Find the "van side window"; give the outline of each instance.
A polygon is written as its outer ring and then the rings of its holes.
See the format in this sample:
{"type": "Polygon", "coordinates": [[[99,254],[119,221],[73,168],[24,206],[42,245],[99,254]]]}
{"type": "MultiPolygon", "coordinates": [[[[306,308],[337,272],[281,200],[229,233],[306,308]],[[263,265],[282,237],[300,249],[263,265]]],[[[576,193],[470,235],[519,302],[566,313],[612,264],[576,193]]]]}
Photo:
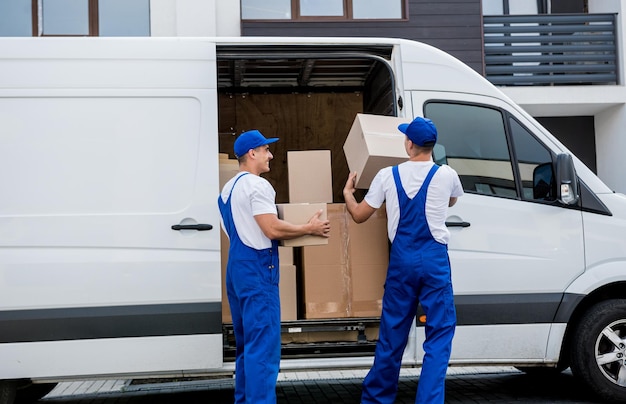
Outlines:
{"type": "Polygon", "coordinates": [[[518,198],[506,134],[503,115],[499,110],[482,106],[439,102],[430,102],[425,105],[425,116],[431,119],[435,124],[438,130],[438,143],[434,152],[436,162],[449,165],[456,170],[460,177],[465,192],[499,196],[513,198],[518,198]]]}
{"type": "Polygon", "coordinates": [[[526,200],[536,200],[551,201],[555,200],[556,191],[554,177],[552,161],[552,154],[525,128],[513,118],[509,118],[510,129],[521,178],[523,193],[522,198],[526,200]]]}

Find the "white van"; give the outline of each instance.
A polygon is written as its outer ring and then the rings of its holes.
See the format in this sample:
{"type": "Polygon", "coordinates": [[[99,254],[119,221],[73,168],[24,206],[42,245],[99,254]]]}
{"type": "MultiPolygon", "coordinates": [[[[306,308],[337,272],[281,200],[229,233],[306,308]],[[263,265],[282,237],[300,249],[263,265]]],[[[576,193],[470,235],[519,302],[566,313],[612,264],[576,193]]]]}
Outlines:
{"type": "MultiPolygon", "coordinates": [[[[613,192],[534,119],[473,70],[447,54],[424,44],[398,39],[233,37],[229,38],[0,38],[0,381],[0,404],[11,402],[17,386],[83,378],[190,376],[234,370],[232,331],[222,320],[219,213],[218,153],[231,153],[235,134],[253,127],[278,138],[269,179],[277,186],[277,202],[285,202],[285,150],[331,149],[336,203],[349,170],[341,147],[356,113],[431,118],[440,130],[436,159],[459,172],[466,194],[450,211],[451,255],[458,323],[450,365],[512,365],[528,371],[562,370],[568,367],[604,400],[626,401],[626,197],[613,192]]],[[[282,369],[370,367],[375,343],[362,336],[377,325],[377,318],[342,319],[299,320],[284,324],[285,331],[356,330],[359,336],[353,343],[284,344],[282,369]]],[[[420,366],[422,355],[423,326],[417,321],[404,356],[404,366],[420,366]]]]}

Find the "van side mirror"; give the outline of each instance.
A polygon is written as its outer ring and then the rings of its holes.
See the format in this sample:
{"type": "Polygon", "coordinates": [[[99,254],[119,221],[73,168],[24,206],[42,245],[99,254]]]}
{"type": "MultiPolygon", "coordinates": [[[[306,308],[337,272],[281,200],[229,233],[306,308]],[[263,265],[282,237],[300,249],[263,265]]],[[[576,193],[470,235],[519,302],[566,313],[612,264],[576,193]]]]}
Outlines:
{"type": "Polygon", "coordinates": [[[553,164],[550,162],[537,165],[533,171],[533,199],[540,200],[555,200],[555,186],[553,170],[553,164]]]}
{"type": "Polygon", "coordinates": [[[557,199],[562,203],[568,205],[572,205],[577,203],[579,199],[579,192],[578,179],[576,174],[572,157],[568,154],[558,154],[556,162],[557,197],[557,199]]]}

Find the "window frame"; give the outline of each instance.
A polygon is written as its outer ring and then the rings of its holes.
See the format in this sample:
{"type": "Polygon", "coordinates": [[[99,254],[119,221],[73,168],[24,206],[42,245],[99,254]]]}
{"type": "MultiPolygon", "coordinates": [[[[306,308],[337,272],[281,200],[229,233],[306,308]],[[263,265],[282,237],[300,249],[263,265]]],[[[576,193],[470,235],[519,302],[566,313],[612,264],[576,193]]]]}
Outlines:
{"type": "Polygon", "coordinates": [[[548,151],[553,165],[556,158],[555,152],[547,146],[513,114],[504,108],[492,105],[475,102],[464,101],[445,99],[431,99],[424,102],[422,109],[423,116],[427,117],[427,106],[430,104],[442,104],[467,106],[485,108],[499,112],[503,120],[503,128],[511,165],[512,172],[517,196],[511,197],[495,194],[487,194],[464,189],[465,192],[477,195],[518,200],[526,202],[553,205],[559,202],[555,200],[549,200],[531,199],[525,198],[522,176],[520,170],[519,161],[513,137],[511,125],[511,120],[513,120],[531,136],[539,144],[548,151]]]}
{"type": "MultiPolygon", "coordinates": [[[[87,0],[88,14],[88,34],[45,34],[40,26],[40,20],[43,18],[40,14],[39,3],[46,0],[31,0],[31,19],[32,31],[31,33],[33,37],[100,37],[100,0],[87,0]]],[[[150,30],[151,28],[148,21],[148,36],[150,36],[150,30]]]]}
{"type": "Polygon", "coordinates": [[[74,34],[45,34],[40,31],[39,20],[39,0],[31,0],[32,16],[32,37],[84,37],[99,36],[99,16],[98,12],[99,8],[99,0],[88,0],[88,35],[74,34]]]}
{"type": "MultiPolygon", "coordinates": [[[[247,22],[325,22],[348,21],[352,22],[385,21],[408,21],[408,6],[409,0],[399,0],[401,3],[401,12],[402,16],[398,18],[361,18],[357,19],[353,18],[353,0],[343,0],[344,10],[344,16],[300,16],[300,0],[290,0],[291,6],[291,18],[287,19],[246,19],[241,14],[241,20],[247,22]]],[[[243,0],[241,0],[241,9],[243,10],[243,0]]]]}

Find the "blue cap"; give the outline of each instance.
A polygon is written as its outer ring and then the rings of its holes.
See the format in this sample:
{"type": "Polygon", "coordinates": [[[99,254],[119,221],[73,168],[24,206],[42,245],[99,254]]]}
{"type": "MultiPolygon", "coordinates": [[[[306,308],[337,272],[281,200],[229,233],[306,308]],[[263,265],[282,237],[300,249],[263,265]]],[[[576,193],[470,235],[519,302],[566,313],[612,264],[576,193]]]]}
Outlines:
{"type": "Polygon", "coordinates": [[[280,138],[266,138],[257,130],[251,130],[241,134],[234,142],[234,152],[237,158],[238,158],[246,154],[250,149],[254,149],[261,146],[276,142],[280,138]]]}
{"type": "Polygon", "coordinates": [[[410,124],[404,123],[399,125],[398,129],[403,133],[416,145],[422,147],[428,147],[433,146],[437,141],[437,130],[436,128],[430,119],[420,117],[416,117],[410,124]]]}

